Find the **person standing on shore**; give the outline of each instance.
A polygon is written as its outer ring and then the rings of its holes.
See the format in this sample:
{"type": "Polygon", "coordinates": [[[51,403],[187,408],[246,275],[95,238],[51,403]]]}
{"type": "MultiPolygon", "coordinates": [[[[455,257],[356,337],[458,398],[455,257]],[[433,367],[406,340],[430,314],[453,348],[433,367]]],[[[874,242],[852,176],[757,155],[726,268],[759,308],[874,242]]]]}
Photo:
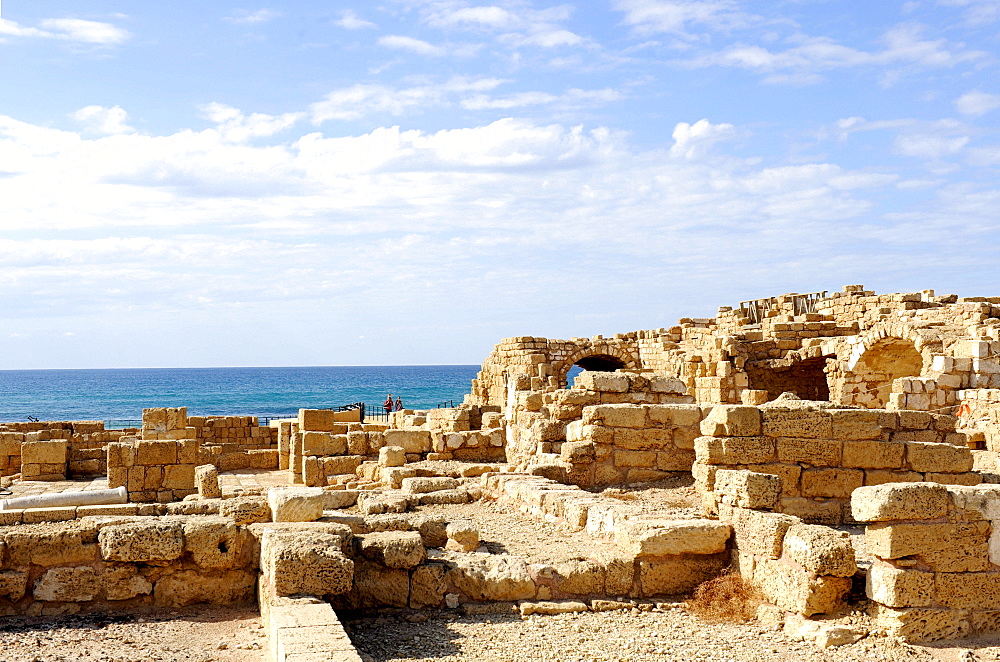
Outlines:
{"type": "Polygon", "coordinates": [[[390,392],[383,404],[383,408],[387,416],[393,411],[394,404],[393,397],[390,392]]]}
{"type": "Polygon", "coordinates": [[[393,411],[402,411],[403,409],[403,404],[401,398],[402,397],[397,396],[393,409],[393,411]]]}

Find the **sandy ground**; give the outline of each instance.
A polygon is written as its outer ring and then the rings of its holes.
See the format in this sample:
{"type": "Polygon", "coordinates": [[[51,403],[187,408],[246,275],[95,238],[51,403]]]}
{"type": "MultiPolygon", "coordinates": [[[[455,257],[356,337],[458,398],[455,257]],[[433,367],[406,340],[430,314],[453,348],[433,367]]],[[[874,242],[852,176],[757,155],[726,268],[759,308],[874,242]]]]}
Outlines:
{"type": "Polygon", "coordinates": [[[783,632],[757,624],[719,624],[700,621],[678,605],[662,610],[643,612],[639,610],[524,617],[515,614],[476,616],[439,612],[425,622],[413,623],[406,617],[344,615],[345,625],[364,660],[407,662],[488,662],[765,662],[860,662],[883,661],[922,662],[968,662],[1000,660],[1000,636],[992,640],[963,641],[960,645],[912,646],[888,638],[871,636],[851,645],[822,650],[812,643],[791,640],[783,632]]]}
{"type": "Polygon", "coordinates": [[[264,662],[267,658],[267,641],[256,604],[237,606],[201,606],[166,612],[108,614],[104,613],[43,618],[15,617],[0,619],[0,662],[67,662],[71,661],[122,662],[154,661],[163,662],[264,662]]]}

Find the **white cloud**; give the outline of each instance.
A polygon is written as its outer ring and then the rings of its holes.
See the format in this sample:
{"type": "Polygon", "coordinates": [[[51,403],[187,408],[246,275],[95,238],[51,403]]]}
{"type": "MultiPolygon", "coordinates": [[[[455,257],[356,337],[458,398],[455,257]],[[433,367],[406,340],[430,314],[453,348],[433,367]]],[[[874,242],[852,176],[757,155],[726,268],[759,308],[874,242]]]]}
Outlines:
{"type": "Polygon", "coordinates": [[[979,116],[1000,108],[1000,95],[985,93],[978,90],[974,90],[964,94],[956,100],[955,104],[956,108],[960,113],[968,115],[979,116]]]}
{"type": "Polygon", "coordinates": [[[910,24],[889,29],[882,38],[885,48],[879,51],[863,51],[840,44],[827,37],[795,37],[798,44],[783,51],[776,51],[755,45],[737,45],[720,52],[700,57],[688,62],[696,67],[713,65],[730,66],[771,74],[768,82],[780,82],[784,80],[774,74],[789,76],[785,82],[819,82],[819,72],[837,69],[867,66],[874,67],[914,67],[920,69],[947,68],[984,59],[987,54],[981,51],[963,49],[960,45],[952,48],[945,39],[929,40],[921,38],[922,28],[910,24]]]}
{"type": "Polygon", "coordinates": [[[109,108],[96,105],[91,105],[80,109],[71,114],[71,117],[81,123],[91,132],[109,135],[134,132],[136,130],[127,124],[127,112],[119,106],[109,108]]]}
{"type": "Polygon", "coordinates": [[[387,48],[412,52],[420,55],[432,57],[440,57],[447,54],[448,50],[440,46],[436,46],[422,40],[407,36],[401,35],[386,35],[378,39],[378,44],[387,48]]]}
{"type": "Polygon", "coordinates": [[[271,9],[264,8],[256,10],[238,10],[231,15],[224,18],[227,22],[238,24],[255,24],[268,22],[276,18],[280,17],[282,13],[271,9]]]}
{"type": "Polygon", "coordinates": [[[682,122],[676,124],[672,134],[675,143],[670,150],[670,155],[690,160],[694,159],[703,154],[708,147],[714,143],[731,138],[735,135],[734,127],[730,124],[724,123],[712,125],[707,119],[702,119],[693,124],[682,122]]]}
{"type": "Polygon", "coordinates": [[[938,4],[946,6],[959,7],[965,8],[963,12],[963,17],[967,25],[976,26],[988,25],[1000,20],[1000,4],[995,0],[939,0],[938,4]]]}
{"type": "Polygon", "coordinates": [[[897,152],[904,155],[932,159],[938,159],[958,154],[969,142],[969,136],[952,136],[929,134],[903,134],[895,138],[894,145],[897,152]]]}
{"type": "Polygon", "coordinates": [[[0,35],[19,37],[56,39],[102,46],[110,46],[122,43],[130,37],[130,33],[109,23],[88,20],[64,18],[60,19],[44,19],[40,23],[42,29],[22,26],[15,22],[0,18],[0,35]]]}
{"type": "Polygon", "coordinates": [[[456,77],[440,84],[429,84],[397,89],[378,84],[358,84],[331,92],[321,101],[310,105],[311,120],[316,123],[332,119],[341,120],[355,120],[372,113],[386,113],[399,116],[412,109],[427,109],[452,103],[454,98],[489,91],[502,84],[504,80],[493,78],[474,78],[456,77]]]}
{"type": "Polygon", "coordinates": [[[276,116],[256,113],[245,115],[237,109],[218,103],[206,104],[202,109],[206,117],[217,125],[216,129],[225,141],[236,142],[245,142],[253,138],[271,136],[292,126],[305,117],[305,113],[287,113],[276,116]]]}
{"type": "Polygon", "coordinates": [[[538,91],[523,92],[497,97],[484,94],[477,94],[466,98],[461,101],[462,107],[472,110],[499,109],[509,109],[520,108],[528,106],[557,104],[563,107],[579,107],[585,105],[604,104],[622,99],[622,94],[616,90],[609,88],[597,90],[570,89],[561,95],[538,91]]]}
{"type": "Polygon", "coordinates": [[[334,24],[345,29],[354,30],[377,27],[375,23],[362,19],[351,9],[341,11],[339,20],[334,21],[334,24]]]}
{"type": "Polygon", "coordinates": [[[691,37],[690,31],[693,26],[699,26],[712,31],[727,31],[748,26],[759,22],[760,18],[743,12],[736,0],[614,0],[613,7],[625,14],[624,22],[640,34],[664,32],[684,37],[691,37]]]}
{"type": "Polygon", "coordinates": [[[477,6],[475,7],[463,7],[449,11],[445,10],[432,14],[427,21],[431,25],[442,27],[471,24],[478,27],[503,28],[518,24],[520,21],[516,15],[498,6],[477,6]]]}

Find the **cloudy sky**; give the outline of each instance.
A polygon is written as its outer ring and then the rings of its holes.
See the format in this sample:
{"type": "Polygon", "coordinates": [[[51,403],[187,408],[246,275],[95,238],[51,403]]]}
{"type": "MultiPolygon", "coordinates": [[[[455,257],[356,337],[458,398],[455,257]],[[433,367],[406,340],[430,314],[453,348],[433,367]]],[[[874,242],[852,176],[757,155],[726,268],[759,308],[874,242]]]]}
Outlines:
{"type": "Polygon", "coordinates": [[[1000,295],[1000,0],[789,0],[771,3],[730,0],[602,0],[560,3],[543,0],[402,0],[274,3],[5,0],[0,15],[0,368],[479,363],[498,339],[509,335],[586,336],[673,325],[680,316],[712,316],[717,306],[780,293],[834,290],[855,282],[880,290],[1000,295]]]}

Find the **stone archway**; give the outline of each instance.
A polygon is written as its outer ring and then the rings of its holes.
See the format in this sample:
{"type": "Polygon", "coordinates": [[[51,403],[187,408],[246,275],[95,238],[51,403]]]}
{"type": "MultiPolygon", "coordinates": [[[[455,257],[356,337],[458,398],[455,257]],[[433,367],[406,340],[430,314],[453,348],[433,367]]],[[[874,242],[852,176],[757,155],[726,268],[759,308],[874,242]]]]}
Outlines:
{"type": "Polygon", "coordinates": [[[903,377],[920,376],[924,366],[924,359],[912,340],[898,337],[884,337],[867,344],[865,350],[854,363],[853,368],[844,374],[841,380],[841,402],[871,408],[885,408],[888,402],[893,380],[903,377]]]}
{"type": "Polygon", "coordinates": [[[830,400],[830,389],[826,371],[827,363],[834,356],[816,356],[792,362],[788,365],[773,365],[778,362],[766,361],[747,363],[745,368],[748,376],[750,389],[767,390],[769,400],[773,400],[785,392],[791,392],[805,400],[830,400]]]}
{"type": "Polygon", "coordinates": [[[580,349],[563,361],[553,364],[553,371],[563,388],[567,388],[567,377],[573,367],[578,366],[584,370],[609,372],[617,370],[635,370],[639,368],[638,361],[629,353],[611,345],[595,346],[580,349]]]}

